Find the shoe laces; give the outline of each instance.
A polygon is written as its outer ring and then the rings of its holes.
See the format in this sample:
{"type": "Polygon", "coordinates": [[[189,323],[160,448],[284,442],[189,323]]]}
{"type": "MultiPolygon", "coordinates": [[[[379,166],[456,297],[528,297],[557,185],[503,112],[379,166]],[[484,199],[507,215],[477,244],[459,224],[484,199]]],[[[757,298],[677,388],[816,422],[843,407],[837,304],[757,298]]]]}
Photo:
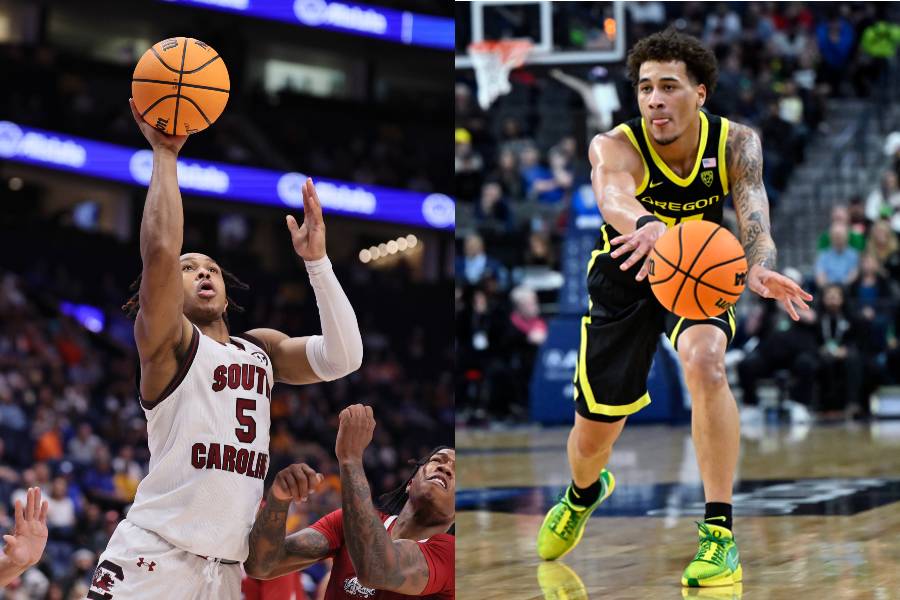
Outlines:
{"type": "Polygon", "coordinates": [[[562,537],[567,538],[573,534],[578,520],[573,518],[573,510],[565,493],[556,498],[563,508],[557,512],[556,516],[550,524],[550,529],[562,537]],[[562,524],[562,530],[559,529],[560,524],[562,524]]]}
{"type": "Polygon", "coordinates": [[[715,537],[709,528],[704,523],[696,523],[699,525],[701,537],[699,550],[694,560],[698,560],[713,564],[720,565],[724,562],[726,549],[724,544],[728,540],[719,537],[715,537]],[[706,557],[712,552],[712,560],[706,557]]]}

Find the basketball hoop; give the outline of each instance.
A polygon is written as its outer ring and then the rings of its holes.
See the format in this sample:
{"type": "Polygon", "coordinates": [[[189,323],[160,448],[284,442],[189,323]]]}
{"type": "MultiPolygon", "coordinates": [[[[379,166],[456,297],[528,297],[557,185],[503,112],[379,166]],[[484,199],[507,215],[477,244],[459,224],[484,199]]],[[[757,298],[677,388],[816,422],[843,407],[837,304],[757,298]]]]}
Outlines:
{"type": "Polygon", "coordinates": [[[533,45],[532,41],[519,39],[482,42],[470,44],[467,49],[476,75],[477,91],[477,96],[479,104],[483,110],[487,110],[494,101],[501,95],[508,94],[511,90],[509,79],[509,73],[514,69],[522,66],[533,45]]]}

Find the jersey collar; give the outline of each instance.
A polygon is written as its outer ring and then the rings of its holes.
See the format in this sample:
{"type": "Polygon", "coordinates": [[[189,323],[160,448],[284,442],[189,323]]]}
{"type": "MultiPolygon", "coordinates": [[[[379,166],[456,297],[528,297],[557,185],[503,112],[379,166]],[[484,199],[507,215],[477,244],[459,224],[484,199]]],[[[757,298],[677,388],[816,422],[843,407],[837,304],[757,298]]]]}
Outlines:
{"type": "Polygon", "coordinates": [[[708,136],[708,121],[703,111],[699,111],[701,122],[701,136],[695,164],[692,172],[687,178],[683,179],[677,176],[660,157],[655,150],[649,139],[645,120],[641,118],[641,124],[645,140],[654,163],[661,170],[664,175],[674,183],[682,187],[688,187],[694,180],[700,169],[702,159],[705,153],[708,136]]]}

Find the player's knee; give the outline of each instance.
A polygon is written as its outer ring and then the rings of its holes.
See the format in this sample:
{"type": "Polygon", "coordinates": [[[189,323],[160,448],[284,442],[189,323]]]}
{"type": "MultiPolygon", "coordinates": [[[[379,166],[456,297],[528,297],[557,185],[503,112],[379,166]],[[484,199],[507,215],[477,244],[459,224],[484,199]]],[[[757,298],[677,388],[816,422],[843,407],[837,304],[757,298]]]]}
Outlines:
{"type": "Polygon", "coordinates": [[[696,347],[689,350],[683,358],[682,362],[687,383],[691,386],[699,386],[703,388],[713,388],[718,387],[726,381],[724,362],[724,355],[711,348],[696,347]]]}
{"type": "Polygon", "coordinates": [[[584,428],[576,428],[573,434],[576,449],[579,455],[587,457],[595,457],[609,450],[616,436],[611,436],[603,435],[603,431],[591,431],[584,428]]]}

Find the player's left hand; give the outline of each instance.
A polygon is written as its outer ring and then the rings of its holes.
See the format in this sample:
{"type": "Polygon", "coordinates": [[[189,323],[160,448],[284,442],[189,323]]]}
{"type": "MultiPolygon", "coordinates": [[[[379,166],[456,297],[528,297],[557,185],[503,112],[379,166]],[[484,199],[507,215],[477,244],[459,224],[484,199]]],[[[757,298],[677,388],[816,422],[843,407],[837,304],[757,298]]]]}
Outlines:
{"type": "Polygon", "coordinates": [[[320,259],[326,255],[325,232],[325,227],[322,215],[322,206],[316,192],[311,178],[307,178],[302,188],[304,219],[303,225],[299,227],[294,217],[289,215],[286,217],[288,227],[291,233],[293,246],[298,255],[306,261],[312,261],[320,259]]]}
{"type": "Polygon", "coordinates": [[[794,303],[807,312],[810,308],[803,300],[810,301],[814,298],[804,291],[790,278],[764,268],[758,265],[753,265],[750,270],[748,280],[748,286],[755,292],[766,298],[773,298],[779,300],[793,319],[797,321],[799,317],[794,307],[794,303]]]}
{"type": "Polygon", "coordinates": [[[21,500],[17,499],[15,503],[15,524],[14,535],[3,535],[4,540],[8,543],[3,550],[12,563],[22,567],[36,564],[40,559],[46,545],[48,534],[46,519],[48,508],[48,501],[41,502],[41,495],[40,488],[28,488],[26,506],[23,513],[21,500]]]}
{"type": "Polygon", "coordinates": [[[340,421],[336,444],[336,455],[339,461],[354,461],[362,459],[363,452],[373,438],[373,431],[376,423],[373,416],[372,407],[357,404],[344,409],[339,416],[340,421]]]}

